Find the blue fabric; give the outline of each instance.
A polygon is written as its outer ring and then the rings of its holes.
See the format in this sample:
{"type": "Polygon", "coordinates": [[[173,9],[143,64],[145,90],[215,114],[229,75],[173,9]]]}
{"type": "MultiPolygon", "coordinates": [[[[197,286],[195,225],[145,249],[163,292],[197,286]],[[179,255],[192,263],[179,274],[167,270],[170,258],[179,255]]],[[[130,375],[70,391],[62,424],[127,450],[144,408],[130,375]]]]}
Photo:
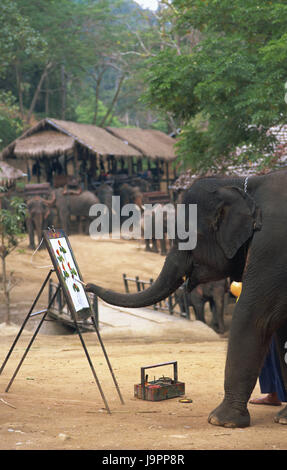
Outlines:
{"type": "Polygon", "coordinates": [[[262,393],[272,393],[276,392],[279,400],[282,402],[287,402],[287,396],[282,377],[280,369],[280,364],[274,338],[273,337],[270,347],[269,351],[265,359],[265,361],[259,377],[260,388],[262,393]]]}

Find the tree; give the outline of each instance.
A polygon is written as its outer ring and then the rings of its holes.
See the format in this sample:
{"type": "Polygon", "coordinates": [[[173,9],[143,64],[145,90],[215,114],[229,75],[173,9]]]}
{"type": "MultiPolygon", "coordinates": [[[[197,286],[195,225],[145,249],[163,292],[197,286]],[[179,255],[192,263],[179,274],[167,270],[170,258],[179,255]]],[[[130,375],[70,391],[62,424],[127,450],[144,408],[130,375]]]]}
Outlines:
{"type": "Polygon", "coordinates": [[[16,102],[16,98],[9,92],[0,91],[0,148],[8,145],[12,141],[16,139],[21,133],[23,128],[23,124],[20,117],[20,113],[19,108],[16,102]]]}
{"type": "MultiPolygon", "coordinates": [[[[2,265],[2,281],[4,300],[6,307],[5,323],[10,324],[10,292],[14,285],[12,276],[7,274],[6,259],[9,254],[18,246],[20,238],[24,231],[24,223],[26,211],[26,207],[22,200],[16,197],[15,197],[10,200],[9,209],[0,209],[0,254],[2,265]]],[[[3,194],[4,188],[0,188],[3,194]]]]}
{"type": "Polygon", "coordinates": [[[285,27],[287,18],[287,6],[285,1],[249,0],[212,0],[208,1],[196,0],[174,0],[172,14],[174,26],[170,34],[178,34],[185,46],[179,51],[171,47],[166,47],[155,56],[149,59],[146,80],[149,85],[144,101],[170,113],[181,123],[182,130],[178,148],[180,153],[195,170],[206,170],[210,168],[224,169],[227,164],[247,160],[256,161],[264,155],[265,164],[269,164],[275,137],[266,133],[271,126],[286,123],[287,107],[284,98],[287,69],[286,57],[287,47],[285,27]],[[198,44],[187,47],[189,37],[193,32],[197,33],[198,44]],[[238,156],[236,152],[237,148],[245,146],[245,151],[238,156]]]}
{"type": "MultiPolygon", "coordinates": [[[[70,120],[77,120],[76,108],[85,104],[88,92],[90,101],[94,103],[93,122],[104,127],[116,116],[122,124],[148,126],[157,124],[157,112],[152,112],[146,104],[139,100],[146,85],[143,75],[146,58],[153,56],[161,49],[166,41],[170,43],[170,37],[166,34],[170,28],[168,15],[164,13],[160,16],[142,8],[133,0],[3,0],[0,4],[0,89],[10,92],[15,98],[25,127],[29,127],[32,117],[39,119],[47,116],[70,120]],[[103,105],[107,111],[102,114],[103,105]]],[[[163,112],[159,114],[161,122],[168,120],[163,112]]],[[[176,39],[172,43],[178,47],[176,39]]]]}

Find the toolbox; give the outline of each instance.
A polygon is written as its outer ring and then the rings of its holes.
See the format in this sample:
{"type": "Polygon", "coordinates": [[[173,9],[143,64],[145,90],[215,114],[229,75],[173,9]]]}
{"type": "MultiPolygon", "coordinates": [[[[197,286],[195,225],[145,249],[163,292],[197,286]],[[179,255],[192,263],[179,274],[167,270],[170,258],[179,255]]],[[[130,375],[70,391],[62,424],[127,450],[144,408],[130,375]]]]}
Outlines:
{"type": "Polygon", "coordinates": [[[178,381],[178,373],[177,364],[176,360],[171,362],[162,363],[141,367],[141,383],[134,385],[134,396],[141,399],[151,401],[158,401],[176,397],[181,396],[185,394],[185,383],[178,381]],[[174,378],[172,379],[168,377],[163,376],[159,378],[152,381],[148,381],[148,375],[145,374],[146,369],[160,367],[167,365],[173,365],[174,378]]]}

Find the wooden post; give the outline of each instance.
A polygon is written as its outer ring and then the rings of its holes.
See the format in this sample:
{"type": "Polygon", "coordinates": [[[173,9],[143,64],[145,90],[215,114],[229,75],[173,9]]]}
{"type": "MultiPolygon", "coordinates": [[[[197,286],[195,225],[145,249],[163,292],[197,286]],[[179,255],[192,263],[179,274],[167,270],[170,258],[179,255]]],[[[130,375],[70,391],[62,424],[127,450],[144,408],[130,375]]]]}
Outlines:
{"type": "Polygon", "coordinates": [[[75,146],[74,155],[73,163],[74,169],[74,175],[77,179],[78,175],[78,151],[77,146],[75,146]]]}
{"type": "Polygon", "coordinates": [[[128,281],[127,280],[126,274],[123,274],[123,277],[125,289],[126,293],[129,293],[128,281]]]}
{"type": "Polygon", "coordinates": [[[166,162],[165,167],[166,165],[166,177],[167,191],[169,194],[169,162],[166,162]]]}

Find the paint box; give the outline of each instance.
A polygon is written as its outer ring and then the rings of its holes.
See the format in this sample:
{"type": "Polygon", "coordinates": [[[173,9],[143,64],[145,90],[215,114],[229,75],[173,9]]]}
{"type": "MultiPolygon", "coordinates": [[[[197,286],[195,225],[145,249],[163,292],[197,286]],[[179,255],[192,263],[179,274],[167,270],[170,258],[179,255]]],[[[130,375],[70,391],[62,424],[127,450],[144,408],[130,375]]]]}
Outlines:
{"type": "Polygon", "coordinates": [[[178,381],[177,372],[177,364],[176,360],[171,362],[163,363],[147,366],[141,368],[141,384],[134,384],[134,396],[140,399],[151,401],[159,401],[177,397],[185,394],[185,383],[178,381]],[[174,378],[167,377],[163,376],[159,378],[152,381],[148,381],[148,376],[144,374],[146,369],[168,365],[170,365],[171,363],[174,367],[174,378]]]}

